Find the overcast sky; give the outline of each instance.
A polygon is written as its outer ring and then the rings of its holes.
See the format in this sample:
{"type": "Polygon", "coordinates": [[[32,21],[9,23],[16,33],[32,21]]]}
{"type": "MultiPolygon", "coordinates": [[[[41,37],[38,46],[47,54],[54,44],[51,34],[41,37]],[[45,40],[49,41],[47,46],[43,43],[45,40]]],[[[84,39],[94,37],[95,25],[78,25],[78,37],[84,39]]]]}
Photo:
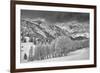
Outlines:
{"type": "Polygon", "coordinates": [[[89,21],[89,13],[82,13],[68,12],[62,12],[48,11],[43,11],[29,10],[21,10],[21,17],[24,18],[34,18],[32,19],[37,18],[44,18],[46,21],[51,22],[65,22],[75,20],[82,22],[87,21],[89,21]]]}

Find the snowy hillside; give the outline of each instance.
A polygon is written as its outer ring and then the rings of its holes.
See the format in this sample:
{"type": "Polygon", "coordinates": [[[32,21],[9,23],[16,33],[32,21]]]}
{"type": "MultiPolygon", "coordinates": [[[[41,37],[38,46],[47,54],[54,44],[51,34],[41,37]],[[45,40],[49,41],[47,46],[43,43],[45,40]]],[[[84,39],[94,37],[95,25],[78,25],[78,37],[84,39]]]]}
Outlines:
{"type": "MultiPolygon", "coordinates": [[[[64,22],[60,23],[50,24],[49,22],[45,21],[46,20],[42,18],[36,19],[34,19],[26,18],[21,20],[21,44],[22,46],[21,51],[22,49],[21,53],[22,57],[21,55],[21,61],[24,62],[39,60],[43,60],[48,59],[48,60],[54,58],[56,58],[52,60],[58,59],[59,60],[58,56],[59,57],[61,57],[60,59],[65,57],[66,55],[66,60],[76,59],[80,59],[83,57],[84,57],[83,59],[87,58],[86,57],[82,56],[82,57],[80,56],[83,55],[84,51],[83,49],[83,54],[81,49],[82,48],[89,48],[89,29],[88,31],[89,27],[85,25],[89,23],[84,22],[86,23],[81,23],[77,21],[68,22],[64,22]],[[74,54],[74,56],[72,55],[74,50],[75,51],[79,54],[73,53],[76,54],[76,57],[74,54]],[[72,58],[71,59],[69,55],[71,55],[72,58]],[[79,52],[76,50],[80,50],[79,52]],[[32,47],[33,46],[35,47],[32,47]]],[[[88,55],[87,56],[88,58],[88,55]]]]}

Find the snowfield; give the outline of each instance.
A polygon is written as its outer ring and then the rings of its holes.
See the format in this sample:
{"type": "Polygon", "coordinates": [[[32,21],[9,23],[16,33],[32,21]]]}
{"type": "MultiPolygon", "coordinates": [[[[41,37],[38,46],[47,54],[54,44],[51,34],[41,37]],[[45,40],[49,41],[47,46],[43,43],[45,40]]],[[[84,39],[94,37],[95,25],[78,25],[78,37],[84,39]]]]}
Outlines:
{"type": "MultiPolygon", "coordinates": [[[[36,62],[42,63],[43,62],[48,62],[61,61],[68,61],[81,60],[88,60],[89,58],[89,48],[85,48],[71,52],[66,56],[53,58],[42,60],[32,61],[30,61],[35,63],[36,62]]],[[[27,63],[29,63],[28,61],[27,63]]]]}

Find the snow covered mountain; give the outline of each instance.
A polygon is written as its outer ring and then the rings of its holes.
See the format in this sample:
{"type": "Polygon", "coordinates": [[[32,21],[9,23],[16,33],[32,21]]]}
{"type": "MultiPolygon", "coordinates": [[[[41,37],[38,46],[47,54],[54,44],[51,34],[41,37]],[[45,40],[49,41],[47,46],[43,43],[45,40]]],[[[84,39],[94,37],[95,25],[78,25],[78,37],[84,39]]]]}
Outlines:
{"type": "Polygon", "coordinates": [[[51,24],[45,21],[45,19],[41,18],[42,19],[38,18],[40,19],[35,19],[25,18],[21,20],[21,36],[24,37],[26,36],[30,38],[35,37],[41,39],[48,39],[49,41],[53,41],[51,40],[55,39],[60,36],[68,36],[73,38],[77,37],[81,37],[79,36],[89,38],[89,26],[85,24],[89,24],[87,23],[81,23],[76,21],[60,23],[51,24]]]}

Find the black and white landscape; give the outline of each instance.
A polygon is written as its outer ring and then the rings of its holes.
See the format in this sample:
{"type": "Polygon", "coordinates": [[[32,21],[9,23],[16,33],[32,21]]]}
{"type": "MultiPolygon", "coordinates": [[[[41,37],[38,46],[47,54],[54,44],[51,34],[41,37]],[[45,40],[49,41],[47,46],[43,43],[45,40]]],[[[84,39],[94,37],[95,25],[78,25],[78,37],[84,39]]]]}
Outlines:
{"type": "Polygon", "coordinates": [[[21,10],[21,22],[20,39],[21,43],[20,48],[20,52],[21,54],[20,59],[21,63],[32,62],[38,61],[39,62],[44,61],[42,62],[47,62],[52,61],[50,62],[57,61],[62,61],[84,60],[88,60],[89,58],[89,40],[90,38],[89,33],[90,35],[89,27],[90,23],[89,22],[89,13],[85,13],[71,12],[66,12],[46,11],[28,10],[21,10]]]}

